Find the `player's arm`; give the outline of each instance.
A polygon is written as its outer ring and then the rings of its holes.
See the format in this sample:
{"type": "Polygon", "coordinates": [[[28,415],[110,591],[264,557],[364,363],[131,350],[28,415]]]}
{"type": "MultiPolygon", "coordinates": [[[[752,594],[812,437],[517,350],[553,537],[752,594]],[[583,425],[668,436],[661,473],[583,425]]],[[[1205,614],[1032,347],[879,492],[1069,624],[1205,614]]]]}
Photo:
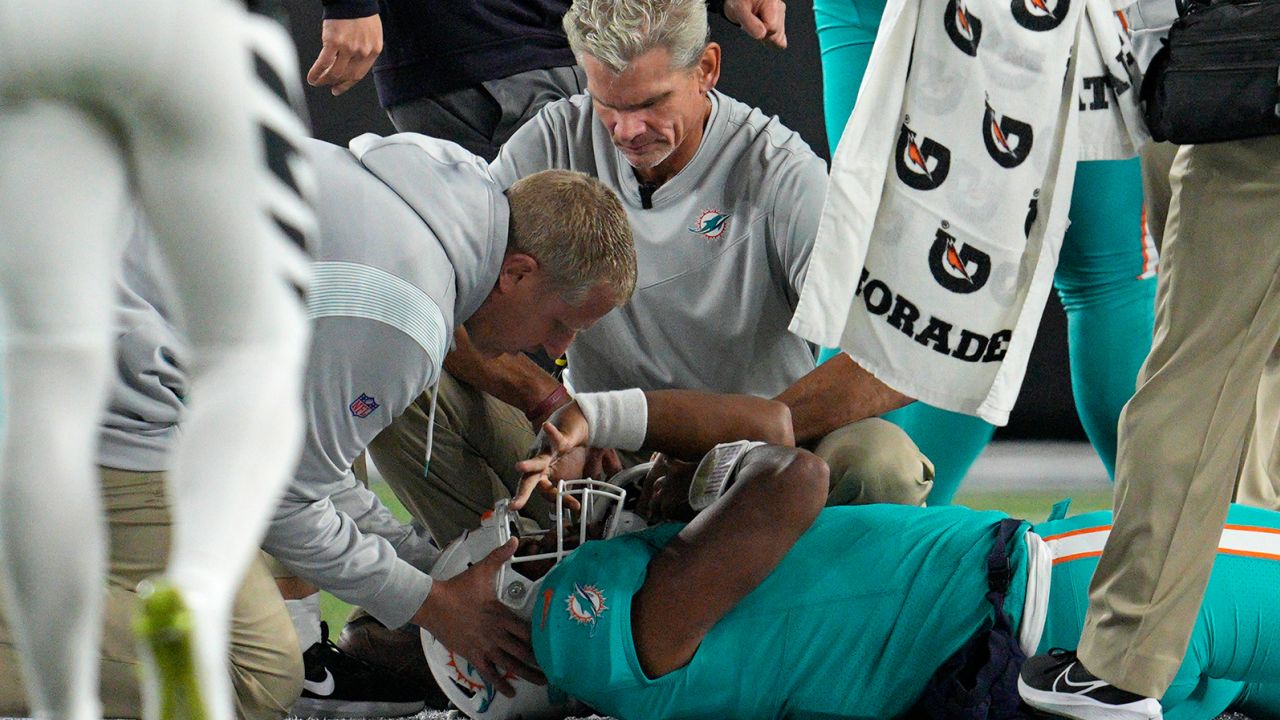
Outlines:
{"type": "Polygon", "coordinates": [[[575,400],[553,414],[543,426],[536,455],[515,466],[524,476],[512,502],[512,508],[520,508],[535,488],[553,495],[552,475],[558,462],[578,448],[603,446],[631,450],[643,448],[685,459],[697,459],[719,443],[745,439],[787,446],[794,445],[790,412],[784,404],[755,396],[711,393],[691,390],[663,390],[642,392],[632,390],[612,393],[581,393],[575,400]]]}
{"type": "Polygon", "coordinates": [[[790,410],[782,403],[748,395],[720,394],[689,390],[661,390],[646,392],[648,423],[643,447],[681,459],[696,460],[719,443],[745,439],[786,446],[795,445],[790,410]]]}
{"type": "MultiPolygon", "coordinates": [[[[855,421],[876,416],[910,403],[914,400],[886,385],[843,353],[812,370],[774,398],[790,407],[796,443],[802,444],[816,440],[838,428],[855,421]]],[[[798,304],[817,234],[828,182],[824,163],[810,152],[797,152],[777,167],[768,180],[772,189],[772,211],[768,216],[769,250],[773,253],[793,311],[798,304]]]]}
{"type": "Polygon", "coordinates": [[[307,82],[314,86],[329,86],[333,95],[340,95],[360,81],[367,74],[383,48],[383,30],[377,1],[367,0],[325,0],[324,5],[324,18],[322,22],[322,49],[307,75],[307,82]]]}
{"type": "Polygon", "coordinates": [[[796,442],[805,443],[820,438],[834,430],[855,421],[879,415],[910,403],[914,399],[895,390],[864,369],[845,353],[840,353],[796,381],[774,399],[787,405],[791,412],[796,442]]]}
{"type": "Polygon", "coordinates": [[[805,450],[762,445],[748,451],[734,475],[736,479],[721,498],[696,517],[651,561],[645,581],[632,602],[632,627],[637,656],[646,675],[653,679],[684,666],[692,659],[708,630],[769,575],[821,511],[828,494],[828,468],[822,460],[805,450]]]}

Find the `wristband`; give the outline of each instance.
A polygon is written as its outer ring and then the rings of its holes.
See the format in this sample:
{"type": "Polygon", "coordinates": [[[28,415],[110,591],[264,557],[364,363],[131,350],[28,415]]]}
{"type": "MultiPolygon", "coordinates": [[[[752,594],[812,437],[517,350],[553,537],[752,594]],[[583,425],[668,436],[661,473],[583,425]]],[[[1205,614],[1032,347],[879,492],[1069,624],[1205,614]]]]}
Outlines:
{"type": "Polygon", "coordinates": [[[688,501],[690,506],[696,513],[708,507],[724,494],[733,483],[735,479],[732,474],[748,451],[767,443],[743,440],[730,443],[723,443],[716,446],[704,457],[695,471],[690,484],[688,501]]]}
{"type": "Polygon", "coordinates": [[[574,398],[588,424],[589,446],[599,448],[612,448],[634,451],[642,447],[647,431],[647,401],[642,390],[637,389],[586,393],[578,393],[574,398]]]}
{"type": "Polygon", "coordinates": [[[570,396],[566,386],[562,384],[558,384],[556,388],[533,408],[525,413],[526,417],[531,424],[535,423],[551,415],[565,399],[566,401],[570,396]]]}

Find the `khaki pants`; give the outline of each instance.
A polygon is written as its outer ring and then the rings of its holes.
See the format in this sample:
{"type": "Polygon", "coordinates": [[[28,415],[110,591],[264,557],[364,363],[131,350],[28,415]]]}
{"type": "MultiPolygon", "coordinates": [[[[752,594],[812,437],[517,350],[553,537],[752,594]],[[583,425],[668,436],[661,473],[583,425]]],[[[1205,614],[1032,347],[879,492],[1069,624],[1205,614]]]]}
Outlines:
{"type": "MultiPolygon", "coordinates": [[[[412,515],[429,528],[435,540],[443,546],[463,531],[478,526],[479,516],[500,498],[509,497],[519,479],[513,465],[527,456],[536,435],[522,412],[443,373],[440,385],[432,454],[427,474],[423,470],[431,394],[422,395],[369,445],[372,461],[412,515]]],[[[891,423],[873,417],[845,426],[827,435],[812,449],[832,466],[830,504],[858,504],[878,502],[921,504],[932,486],[933,467],[904,432],[891,423]]],[[[526,511],[530,518],[549,518],[550,505],[536,495],[526,511]]]]}
{"type": "MultiPolygon", "coordinates": [[[[126,719],[141,717],[142,706],[138,683],[139,666],[131,625],[136,605],[135,587],[142,580],[162,573],[168,557],[171,520],[164,490],[164,474],[133,472],[101,468],[104,500],[110,531],[110,556],[100,681],[104,715],[126,719]]],[[[230,661],[237,716],[251,720],[281,718],[302,690],[303,667],[293,626],[273,581],[260,558],[251,563],[233,604],[230,661]]],[[[18,657],[7,624],[0,620],[0,715],[30,715],[21,680],[18,657]]]]}
{"type": "Polygon", "coordinates": [[[1171,143],[1163,142],[1150,142],[1141,149],[1141,165],[1144,197],[1143,220],[1150,235],[1158,248],[1162,247],[1171,196],[1170,180],[1169,176],[1172,164],[1179,146],[1171,143]]]}
{"type": "Polygon", "coordinates": [[[1116,478],[1115,523],[1090,589],[1090,608],[1079,652],[1087,669],[1123,689],[1158,698],[1165,692],[1182,660],[1210,573],[1227,508],[1238,485],[1242,502],[1274,506],[1280,475],[1277,434],[1280,423],[1280,355],[1280,136],[1183,148],[1178,151],[1171,175],[1173,196],[1166,228],[1158,289],[1154,345],[1139,377],[1139,388],[1121,415],[1116,478]]]}

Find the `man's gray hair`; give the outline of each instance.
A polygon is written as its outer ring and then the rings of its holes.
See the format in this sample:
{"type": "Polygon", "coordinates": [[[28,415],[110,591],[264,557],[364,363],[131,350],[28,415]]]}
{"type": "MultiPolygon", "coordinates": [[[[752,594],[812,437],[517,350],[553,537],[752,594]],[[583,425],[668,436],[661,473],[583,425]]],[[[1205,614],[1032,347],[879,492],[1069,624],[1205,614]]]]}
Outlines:
{"type": "Polygon", "coordinates": [[[553,169],[526,176],[512,185],[506,192],[510,208],[509,249],[534,257],[555,288],[568,303],[577,304],[594,288],[602,285],[610,288],[618,306],[628,301],[635,288],[637,264],[629,218],[616,194],[600,181],[581,172],[553,169]]]}
{"type": "Polygon", "coordinates": [[[671,53],[671,69],[687,69],[696,65],[708,41],[709,33],[705,0],[574,0],[563,21],[571,49],[580,64],[584,53],[593,57],[615,73],[623,73],[633,60],[655,48],[664,47],[671,53]]]}

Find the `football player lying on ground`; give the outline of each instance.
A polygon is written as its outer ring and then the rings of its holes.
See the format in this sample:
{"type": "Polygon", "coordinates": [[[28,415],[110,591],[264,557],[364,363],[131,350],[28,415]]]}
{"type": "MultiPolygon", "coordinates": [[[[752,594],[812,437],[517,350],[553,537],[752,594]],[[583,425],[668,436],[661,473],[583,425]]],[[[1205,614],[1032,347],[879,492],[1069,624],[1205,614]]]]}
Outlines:
{"type": "MultiPolygon", "coordinates": [[[[1087,607],[1087,586],[1111,524],[1108,511],[1034,525],[961,507],[924,508],[888,505],[825,508],[828,469],[817,457],[803,450],[750,443],[721,445],[705,457],[697,474],[690,463],[670,463],[649,513],[679,505],[689,524],[670,523],[583,546],[550,571],[534,595],[531,633],[537,660],[551,683],[603,713],[621,718],[890,718],[931,708],[933,717],[976,717],[945,703],[973,701],[950,692],[947,677],[959,671],[948,661],[974,639],[985,646],[970,657],[996,660],[981,668],[977,694],[1016,711],[1018,698],[1011,687],[1023,655],[1076,646],[1087,607]],[[591,613],[574,613],[573,598],[585,591],[599,599],[591,613]],[[708,508],[695,515],[691,507],[713,498],[708,508]],[[989,597],[988,575],[1001,592],[989,597]]],[[[1280,719],[1280,613],[1269,590],[1280,586],[1280,513],[1234,505],[1228,517],[1213,574],[1181,671],[1162,701],[1166,718],[1209,719],[1230,708],[1260,720],[1280,719]]],[[[545,427],[548,449],[521,468],[536,474],[573,447],[592,444],[591,427],[608,427],[619,415],[586,421],[576,404],[568,406],[545,427]]],[[[663,440],[685,435],[658,394],[648,394],[646,446],[663,448],[663,440]]],[[[594,399],[579,395],[578,403],[591,407],[594,399]]],[[[544,480],[531,473],[526,488],[544,480]]]]}

